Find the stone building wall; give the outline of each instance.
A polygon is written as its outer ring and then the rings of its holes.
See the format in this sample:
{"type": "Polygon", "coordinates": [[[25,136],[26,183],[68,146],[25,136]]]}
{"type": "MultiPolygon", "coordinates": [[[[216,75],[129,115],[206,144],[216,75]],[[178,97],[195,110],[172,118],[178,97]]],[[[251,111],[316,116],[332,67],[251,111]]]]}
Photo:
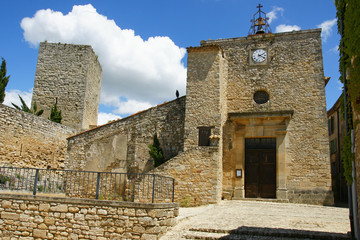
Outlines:
{"type": "MultiPolygon", "coordinates": [[[[202,48],[217,47],[223,51],[222,55],[227,61],[228,68],[227,79],[221,79],[228,82],[225,89],[227,111],[232,117],[228,119],[223,136],[224,146],[224,188],[234,188],[244,184],[243,179],[235,179],[235,169],[245,165],[239,165],[239,160],[244,158],[245,153],[239,150],[241,140],[250,137],[272,137],[276,135],[278,147],[277,158],[283,159],[277,163],[277,196],[295,202],[326,204],[332,204],[331,183],[331,178],[327,124],[321,40],[321,31],[318,29],[286,33],[258,35],[232,39],[210,40],[201,42],[202,48]],[[268,53],[268,62],[261,65],[250,64],[252,50],[259,48],[266,49],[268,53]],[[258,90],[263,90],[269,93],[271,99],[265,104],[257,104],[253,99],[253,94],[258,90]],[[279,130],[272,129],[271,124],[279,125],[279,130]]],[[[216,78],[211,77],[215,83],[216,78]]]]}
{"type": "Polygon", "coordinates": [[[344,171],[342,159],[343,140],[345,136],[345,124],[343,116],[340,108],[344,101],[341,101],[342,97],[340,97],[333,106],[327,113],[328,119],[329,136],[330,150],[330,157],[332,177],[332,186],[334,197],[334,202],[347,202],[348,193],[346,180],[344,176],[344,171]]]}
{"type": "Polygon", "coordinates": [[[212,203],[218,203],[221,199],[222,188],[221,161],[219,161],[219,152],[218,147],[214,146],[208,147],[202,146],[200,147],[193,148],[182,153],[156,168],[151,171],[151,173],[158,174],[162,176],[167,176],[175,179],[175,193],[174,200],[184,207],[204,205],[212,203]]]}
{"type": "Polygon", "coordinates": [[[220,70],[222,56],[220,48],[217,46],[210,46],[208,47],[188,48],[188,59],[186,99],[185,135],[184,142],[185,150],[198,146],[198,141],[199,127],[212,127],[211,133],[218,136],[220,135],[221,123],[220,98],[220,77],[221,79],[220,70]]]}
{"type": "Polygon", "coordinates": [[[102,69],[91,46],[41,42],[40,44],[33,92],[32,105],[35,101],[40,109],[44,110],[43,117],[48,118],[50,114],[50,110],[56,101],[58,102],[58,107],[62,112],[62,123],[78,130],[89,129],[89,125],[96,125],[98,112],[100,93],[102,74],[102,69]]]}
{"type": "Polygon", "coordinates": [[[57,168],[55,169],[65,168],[64,162],[66,158],[67,144],[66,138],[71,135],[75,134],[76,130],[60,124],[52,122],[46,119],[0,104],[0,162],[1,166],[27,167],[48,168],[57,168]]]}
{"type": "Polygon", "coordinates": [[[146,172],[153,168],[153,162],[150,158],[148,145],[153,143],[153,136],[156,132],[163,150],[165,159],[169,159],[175,156],[183,150],[184,123],[185,111],[185,96],[149,109],[120,120],[115,121],[68,138],[68,148],[67,165],[69,169],[105,171],[130,172],[146,172]]]}
{"type": "Polygon", "coordinates": [[[161,204],[145,204],[125,202],[113,201],[91,200],[33,196],[6,194],[0,194],[0,231],[1,239],[6,240],[15,239],[107,239],[132,239],[153,240],[157,239],[176,223],[176,218],[178,215],[178,204],[173,203],[161,204]]]}

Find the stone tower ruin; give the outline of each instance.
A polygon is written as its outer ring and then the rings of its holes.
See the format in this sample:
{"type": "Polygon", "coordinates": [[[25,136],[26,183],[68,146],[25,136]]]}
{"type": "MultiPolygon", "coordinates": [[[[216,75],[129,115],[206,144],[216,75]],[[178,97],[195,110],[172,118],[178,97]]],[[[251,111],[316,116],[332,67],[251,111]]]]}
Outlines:
{"type": "Polygon", "coordinates": [[[40,43],[33,94],[32,101],[32,105],[36,102],[39,109],[44,109],[43,117],[49,118],[51,108],[57,101],[58,109],[62,111],[62,123],[79,131],[89,129],[89,126],[97,124],[98,111],[102,76],[102,69],[91,46],[43,42],[40,43]]]}

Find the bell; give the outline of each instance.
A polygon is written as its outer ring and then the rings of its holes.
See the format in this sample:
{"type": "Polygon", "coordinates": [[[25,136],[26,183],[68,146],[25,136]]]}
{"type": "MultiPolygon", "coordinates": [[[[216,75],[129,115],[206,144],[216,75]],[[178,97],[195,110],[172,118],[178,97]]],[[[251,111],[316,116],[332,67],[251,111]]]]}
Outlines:
{"type": "Polygon", "coordinates": [[[262,34],[266,32],[263,30],[263,25],[259,25],[257,29],[256,34],[262,34]]]}

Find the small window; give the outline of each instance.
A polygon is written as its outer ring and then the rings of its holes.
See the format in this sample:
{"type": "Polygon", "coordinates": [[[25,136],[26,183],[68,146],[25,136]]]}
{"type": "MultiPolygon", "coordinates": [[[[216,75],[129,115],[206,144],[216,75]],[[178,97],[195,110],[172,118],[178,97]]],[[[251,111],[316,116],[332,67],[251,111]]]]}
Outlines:
{"type": "Polygon", "coordinates": [[[264,104],[268,102],[269,100],[269,95],[266,91],[262,90],[255,92],[253,97],[254,101],[258,104],[264,104]]]}
{"type": "Polygon", "coordinates": [[[212,127],[198,127],[199,131],[199,146],[210,146],[210,142],[211,130],[212,127]]]}

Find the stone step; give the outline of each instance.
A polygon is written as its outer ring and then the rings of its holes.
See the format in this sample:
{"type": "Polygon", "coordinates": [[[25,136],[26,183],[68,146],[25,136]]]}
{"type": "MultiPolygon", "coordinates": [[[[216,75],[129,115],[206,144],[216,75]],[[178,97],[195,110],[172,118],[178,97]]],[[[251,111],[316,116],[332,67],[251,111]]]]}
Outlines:
{"type": "Polygon", "coordinates": [[[224,240],[304,240],[304,238],[287,238],[283,237],[265,236],[244,235],[233,234],[217,233],[212,233],[196,232],[192,231],[190,232],[186,232],[181,239],[186,240],[184,239],[189,239],[193,240],[197,239],[210,240],[215,240],[219,239],[224,240]]]}
{"type": "Polygon", "coordinates": [[[279,199],[263,198],[232,198],[232,200],[237,200],[257,202],[265,202],[282,203],[289,203],[289,200],[287,199],[279,199]]]}
{"type": "Polygon", "coordinates": [[[234,230],[213,229],[197,228],[192,228],[187,231],[183,235],[183,239],[204,239],[208,240],[217,239],[242,240],[242,239],[257,240],[281,240],[316,239],[324,239],[328,240],[332,239],[337,240],[345,240],[350,239],[349,235],[345,234],[337,233],[319,232],[287,229],[265,228],[241,227],[241,228],[234,230]]]}

